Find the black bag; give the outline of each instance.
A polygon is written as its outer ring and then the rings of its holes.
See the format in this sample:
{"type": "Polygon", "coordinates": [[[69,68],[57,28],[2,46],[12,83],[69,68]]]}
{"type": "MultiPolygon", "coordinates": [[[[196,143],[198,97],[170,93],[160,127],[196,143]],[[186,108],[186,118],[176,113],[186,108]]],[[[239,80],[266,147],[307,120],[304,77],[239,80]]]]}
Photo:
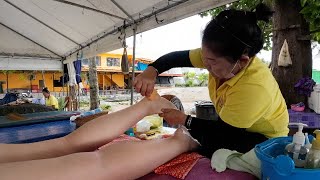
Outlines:
{"type": "Polygon", "coordinates": [[[3,99],[0,99],[0,105],[7,104],[11,102],[13,102],[17,100],[18,99],[17,94],[13,93],[7,93],[3,99]]]}
{"type": "Polygon", "coordinates": [[[125,47],[124,50],[121,61],[121,69],[124,74],[129,74],[129,66],[127,52],[125,47]]]}

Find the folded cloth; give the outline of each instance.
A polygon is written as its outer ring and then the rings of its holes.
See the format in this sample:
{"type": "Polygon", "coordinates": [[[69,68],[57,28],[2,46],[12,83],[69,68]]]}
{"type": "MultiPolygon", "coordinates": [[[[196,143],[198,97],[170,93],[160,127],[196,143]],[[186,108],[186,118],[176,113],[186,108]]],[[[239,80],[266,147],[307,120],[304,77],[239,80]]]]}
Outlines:
{"type": "Polygon", "coordinates": [[[215,151],[211,159],[211,165],[212,169],[214,169],[218,172],[222,172],[226,170],[226,168],[232,169],[234,170],[246,172],[254,175],[258,178],[261,179],[261,163],[259,159],[257,157],[254,151],[254,149],[252,149],[248,152],[244,154],[236,151],[232,151],[227,149],[220,149],[216,151],[215,151]]]}
{"type": "Polygon", "coordinates": [[[191,170],[194,165],[196,164],[199,159],[203,157],[203,156],[197,153],[193,152],[194,153],[185,153],[178,156],[165,164],[161,165],[153,171],[157,174],[161,174],[170,175],[177,178],[184,179],[191,170]]]}

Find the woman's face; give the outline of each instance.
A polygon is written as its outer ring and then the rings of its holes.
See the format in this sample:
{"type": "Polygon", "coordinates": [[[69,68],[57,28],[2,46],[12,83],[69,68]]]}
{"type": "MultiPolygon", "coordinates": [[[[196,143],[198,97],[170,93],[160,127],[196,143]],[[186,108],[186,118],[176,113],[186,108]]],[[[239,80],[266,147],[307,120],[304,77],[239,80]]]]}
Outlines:
{"type": "Polygon", "coordinates": [[[218,56],[215,54],[209,49],[204,45],[202,47],[202,53],[204,65],[209,72],[215,77],[219,79],[229,79],[233,77],[240,69],[238,62],[238,61],[235,63],[231,63],[225,58],[227,57],[218,56]]]}
{"type": "Polygon", "coordinates": [[[47,98],[48,98],[50,94],[45,92],[43,92],[44,97],[47,98]]]}

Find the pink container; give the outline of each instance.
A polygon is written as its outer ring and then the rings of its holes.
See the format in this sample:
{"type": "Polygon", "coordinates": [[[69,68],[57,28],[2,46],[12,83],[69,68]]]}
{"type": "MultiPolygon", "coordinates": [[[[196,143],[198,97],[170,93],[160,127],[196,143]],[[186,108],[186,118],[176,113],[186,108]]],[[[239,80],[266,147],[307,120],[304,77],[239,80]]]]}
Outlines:
{"type": "Polygon", "coordinates": [[[292,104],[291,107],[292,110],[295,111],[300,112],[304,111],[305,107],[306,106],[301,106],[301,107],[294,104],[292,104]]]}

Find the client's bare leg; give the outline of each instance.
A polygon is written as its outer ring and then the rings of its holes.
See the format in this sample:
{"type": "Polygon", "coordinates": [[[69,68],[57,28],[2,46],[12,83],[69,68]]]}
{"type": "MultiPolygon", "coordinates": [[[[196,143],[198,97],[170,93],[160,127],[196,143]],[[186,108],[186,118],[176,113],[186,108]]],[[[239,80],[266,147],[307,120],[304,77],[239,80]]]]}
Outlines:
{"type": "Polygon", "coordinates": [[[98,118],[87,123],[72,133],[64,137],[56,139],[39,142],[28,144],[0,144],[0,163],[5,162],[10,162],[31,160],[49,158],[61,156],[77,152],[92,151],[109,142],[123,133],[130,127],[131,127],[144,117],[148,115],[159,113],[162,108],[175,108],[174,104],[159,96],[157,96],[151,100],[147,98],[142,99],[140,102],[127,108],[98,118]]]}
{"type": "Polygon", "coordinates": [[[66,140],[72,144],[77,151],[90,151],[95,149],[103,145],[117,137],[122,134],[130,127],[134,126],[137,122],[143,118],[148,115],[160,113],[163,107],[175,108],[175,106],[169,101],[159,96],[152,100],[145,98],[136,104],[125,109],[103,116],[97,118],[97,119],[90,121],[73,133],[67,136],[66,135],[66,140]]]}
{"type": "Polygon", "coordinates": [[[172,138],[135,142],[119,142],[106,147],[98,151],[77,153],[56,158],[30,161],[8,163],[0,164],[0,172],[2,180],[21,179],[30,180],[37,179],[56,180],[54,179],[65,180],[74,179],[85,180],[89,179],[96,180],[115,179],[119,180],[124,179],[135,179],[144,175],[152,171],[157,167],[178,155],[184,152],[194,149],[197,145],[191,138],[183,133],[181,129],[178,129],[172,138]]]}

